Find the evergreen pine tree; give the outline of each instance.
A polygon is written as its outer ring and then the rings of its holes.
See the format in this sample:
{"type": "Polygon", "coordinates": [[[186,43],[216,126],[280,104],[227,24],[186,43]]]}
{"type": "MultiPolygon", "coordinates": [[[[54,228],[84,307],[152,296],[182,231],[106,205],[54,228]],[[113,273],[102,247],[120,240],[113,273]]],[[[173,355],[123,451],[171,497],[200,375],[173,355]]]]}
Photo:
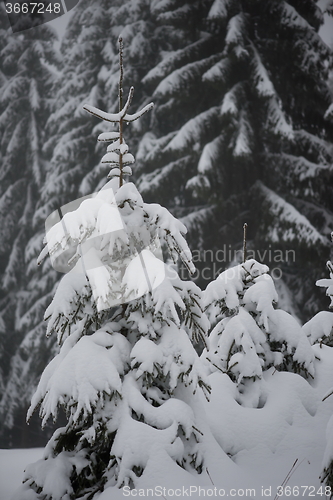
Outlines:
{"type": "Polygon", "coordinates": [[[249,249],[279,250],[283,280],[292,291],[296,308],[307,318],[316,310],[321,295],[313,291],[314,276],[319,277],[322,258],[327,250],[330,220],[332,216],[332,99],[327,83],[333,55],[317,33],[323,22],[323,14],[315,0],[281,2],[273,1],[208,0],[204,2],[166,1],[153,3],[157,21],[172,26],[181,37],[174,37],[173,51],[164,54],[159,64],[145,76],[144,81],[158,105],[152,119],[154,133],[145,134],[139,150],[138,160],[145,159],[140,168],[141,176],[138,185],[146,200],[161,199],[175,214],[186,217],[183,221],[188,227],[191,246],[200,250],[230,248],[232,253],[240,247],[237,227],[245,216],[251,227],[249,249]],[[284,253],[292,248],[295,253],[289,261],[284,253]]]}
{"type": "Polygon", "coordinates": [[[45,369],[32,402],[28,418],[39,405],[44,425],[49,417],[56,418],[60,404],[66,409],[68,424],[57,430],[46,447],[43,459],[27,467],[24,485],[15,497],[21,500],[43,497],[52,500],[67,498],[91,498],[106,486],[135,486],[137,477],[142,475],[149,459],[157,460],[161,454],[168,456],[185,469],[201,471],[202,457],[199,446],[200,434],[194,413],[189,402],[198,385],[209,391],[198,356],[191,343],[204,338],[208,320],[200,307],[200,291],[194,283],[181,281],[175,270],[161,260],[159,242],[167,247],[175,259],[179,256],[192,272],[191,254],[184,238],[187,229],[161,205],[144,203],[133,183],[125,183],[124,176],[132,175],[130,165],[134,160],[124,139],[123,123],[131,123],[151,108],[150,104],[131,116],[128,112],[133,92],[131,87],[126,103],[122,103],[122,68],[121,64],[118,113],[106,113],[89,104],[84,106],[86,110],[108,122],[119,123],[119,130],[101,133],[98,140],[111,143],[101,162],[110,164],[109,182],[95,195],[76,202],[76,210],[64,213],[63,218],[53,225],[46,234],[47,247],[42,251],[41,260],[48,252],[53,263],[57,265],[65,258],[70,270],[63,278],[45,315],[48,320],[47,334],[57,333],[60,351],[45,369]]]}
{"type": "MultiPolygon", "coordinates": [[[[312,344],[318,343],[328,345],[333,347],[333,313],[328,311],[321,311],[302,326],[304,332],[307,336],[312,344]]],[[[333,309],[333,264],[329,260],[326,264],[330,274],[330,279],[321,279],[316,282],[316,286],[327,288],[326,295],[330,298],[331,302],[329,308],[333,309]]],[[[331,233],[331,238],[333,242],[333,233],[331,233]]]]}
{"type": "Polygon", "coordinates": [[[278,299],[273,280],[268,273],[268,267],[252,259],[250,259],[221,273],[218,278],[210,283],[204,293],[204,302],[212,327],[208,340],[208,349],[203,351],[202,357],[209,362],[211,371],[219,370],[227,374],[238,387],[238,402],[246,406],[257,407],[261,405],[262,389],[261,382],[265,371],[272,367],[277,369],[299,373],[306,377],[314,375],[314,356],[309,342],[295,318],[283,310],[276,308],[278,299]]]}

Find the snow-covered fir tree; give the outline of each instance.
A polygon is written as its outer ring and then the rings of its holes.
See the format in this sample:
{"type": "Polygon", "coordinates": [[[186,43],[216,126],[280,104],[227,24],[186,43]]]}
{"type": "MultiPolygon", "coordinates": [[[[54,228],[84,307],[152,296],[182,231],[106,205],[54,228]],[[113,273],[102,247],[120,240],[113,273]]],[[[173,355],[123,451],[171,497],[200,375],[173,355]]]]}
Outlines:
{"type": "Polygon", "coordinates": [[[212,327],[208,340],[208,348],[203,351],[202,358],[208,361],[211,372],[218,370],[226,373],[237,386],[238,392],[238,402],[243,405],[256,408],[261,406],[262,388],[261,383],[264,372],[273,366],[278,370],[290,371],[314,378],[314,356],[309,342],[296,319],[283,310],[277,308],[278,296],[267,266],[259,263],[252,258],[242,263],[226,270],[207,286],[204,296],[204,302],[212,327]]]}
{"type": "MultiPolygon", "coordinates": [[[[21,398],[19,378],[24,377],[24,364],[27,358],[27,352],[23,345],[18,356],[15,355],[26,331],[21,325],[22,307],[27,295],[22,292],[30,282],[26,266],[33,244],[31,238],[35,232],[33,216],[45,174],[47,162],[42,147],[45,136],[45,124],[52,108],[53,100],[52,86],[54,79],[54,71],[59,62],[53,44],[56,39],[56,33],[47,24],[18,33],[12,33],[6,13],[1,4],[1,74],[0,83],[1,89],[0,120],[1,148],[0,183],[0,235],[1,239],[0,260],[0,293],[1,341],[4,351],[0,355],[0,365],[4,373],[5,387],[0,406],[0,418],[2,425],[12,425],[12,410],[21,398]],[[15,384],[10,383],[15,380],[15,384]]],[[[7,445],[11,444],[11,433],[1,432],[7,445]]]]}
{"type": "MultiPolygon", "coordinates": [[[[325,311],[321,311],[303,325],[302,329],[309,339],[312,344],[318,343],[328,345],[333,347],[333,312],[325,311]]],[[[327,267],[330,274],[330,278],[319,279],[316,283],[317,286],[327,288],[326,294],[330,299],[330,309],[333,309],[333,265],[331,261],[327,261],[327,267]]],[[[332,232],[331,237],[333,242],[333,234],[332,232]]]]}
{"type": "MultiPolygon", "coordinates": [[[[282,281],[290,288],[296,310],[307,319],[317,308],[322,296],[313,289],[313,283],[322,271],[321,263],[329,241],[329,222],[332,216],[332,99],[327,83],[333,54],[317,33],[323,22],[323,13],[315,0],[264,1],[216,0],[197,2],[166,0],[152,4],[158,22],[172,26],[181,37],[175,38],[173,47],[143,79],[158,105],[152,119],[154,129],[142,138],[138,156],[141,175],[138,185],[147,200],[161,199],[177,216],[185,216],[192,248],[219,250],[224,246],[232,252],[241,246],[237,228],[245,216],[251,227],[249,247],[266,253],[264,261],[273,267],[267,249],[278,250],[283,276],[282,281]],[[295,253],[293,258],[287,258],[284,253],[292,248],[295,253]]],[[[225,261],[231,262],[227,251],[225,261]]]]}
{"type": "Polygon", "coordinates": [[[151,108],[151,104],[131,115],[127,112],[134,92],[131,87],[126,104],[122,103],[122,75],[119,86],[120,108],[118,113],[106,113],[89,104],[85,105],[86,110],[108,122],[119,123],[119,130],[101,133],[98,140],[110,143],[101,163],[110,164],[109,181],[97,194],[78,201],[76,210],[63,213],[63,218],[50,227],[46,235],[47,244],[40,257],[40,261],[48,252],[54,265],[67,265],[69,270],[60,283],[45,316],[48,321],[47,334],[56,333],[61,350],[45,369],[31,404],[28,418],[39,405],[44,426],[49,417],[57,418],[58,406],[64,406],[68,420],[67,426],[57,429],[45,449],[44,458],[26,469],[24,485],[16,495],[19,500],[37,498],[57,500],[68,498],[90,498],[107,486],[135,486],[137,478],[144,473],[148,461],[167,456],[185,469],[201,471],[203,458],[198,444],[201,436],[190,401],[199,386],[209,392],[201,362],[191,342],[204,339],[208,321],[200,306],[200,290],[194,283],[182,281],[173,267],[164,264],[160,245],[167,247],[175,261],[179,256],[191,272],[194,268],[185,238],[186,228],[164,208],[157,204],[146,204],[132,182],[125,183],[125,176],[131,175],[130,164],[135,161],[124,139],[123,124],[132,122],[151,108]]]}

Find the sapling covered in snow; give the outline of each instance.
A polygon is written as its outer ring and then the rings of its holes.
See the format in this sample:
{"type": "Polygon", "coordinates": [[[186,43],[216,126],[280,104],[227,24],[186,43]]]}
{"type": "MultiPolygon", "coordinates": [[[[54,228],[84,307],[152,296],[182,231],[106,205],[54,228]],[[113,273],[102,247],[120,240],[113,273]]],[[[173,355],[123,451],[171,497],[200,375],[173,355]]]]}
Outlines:
{"type": "MultiPolygon", "coordinates": [[[[163,262],[161,248],[168,248],[175,261],[179,256],[190,271],[194,270],[190,251],[184,238],[186,227],[158,204],[145,204],[133,183],[124,183],[123,175],[131,172],[125,164],[134,162],[123,137],[122,123],[138,118],[152,106],[147,106],[133,116],[127,113],[133,89],[129,98],[117,114],[106,113],[89,105],[84,106],[86,110],[102,118],[119,124],[119,132],[105,132],[98,139],[111,142],[104,160],[112,165],[110,180],[97,194],[78,201],[76,210],[66,212],[46,233],[47,249],[42,252],[41,259],[48,252],[53,263],[68,268],[45,315],[48,320],[47,334],[57,333],[61,350],[45,369],[29,409],[28,419],[39,405],[43,426],[50,417],[56,419],[60,405],[66,410],[68,425],[57,430],[45,448],[44,458],[26,469],[24,484],[15,498],[56,500],[75,498],[91,499],[98,492],[109,486],[135,486],[137,477],[143,475],[148,461],[168,454],[182,468],[200,472],[203,461],[199,443],[201,432],[197,425],[195,412],[189,402],[199,386],[207,393],[209,389],[201,362],[191,342],[204,339],[208,321],[200,306],[200,290],[194,283],[181,281],[176,271],[163,262]]],[[[122,88],[122,67],[121,63],[120,96],[122,88]]]]}
{"type": "MultiPolygon", "coordinates": [[[[328,345],[333,346],[333,313],[326,311],[320,311],[303,326],[303,329],[312,344],[319,342],[328,345]]],[[[327,287],[326,294],[330,299],[330,309],[333,309],[333,264],[329,260],[326,264],[330,274],[330,278],[321,279],[316,282],[316,285],[320,287],[327,287]]],[[[331,238],[333,242],[333,233],[331,233],[331,238]]]]}
{"type": "Polygon", "coordinates": [[[333,313],[328,311],[320,311],[312,318],[308,322],[303,325],[302,329],[308,338],[311,344],[315,344],[318,343],[328,345],[333,347],[333,313]]]}
{"type": "MultiPolygon", "coordinates": [[[[313,343],[318,342],[332,346],[333,326],[333,313],[326,311],[321,311],[310,320],[303,328],[313,342],[313,343]]],[[[326,433],[326,447],[323,462],[323,470],[321,480],[326,483],[327,486],[333,487],[333,415],[328,422],[326,433]]],[[[327,266],[331,278],[318,280],[316,284],[322,287],[327,287],[326,293],[330,298],[331,301],[330,306],[331,310],[333,307],[333,265],[331,261],[327,261],[327,266]]],[[[323,399],[331,398],[333,393],[333,388],[331,388],[323,399]]],[[[331,233],[331,238],[333,242],[333,233],[331,233]]]]}
{"type": "Polygon", "coordinates": [[[204,302],[212,327],[208,342],[209,349],[203,352],[202,357],[208,361],[212,371],[219,370],[229,375],[238,387],[238,402],[246,406],[257,407],[260,403],[262,374],[271,367],[281,370],[293,371],[301,374],[314,376],[313,355],[310,344],[297,321],[289,313],[276,308],[278,296],[267,266],[250,259],[221,273],[218,278],[209,284],[204,294],[204,302]]]}

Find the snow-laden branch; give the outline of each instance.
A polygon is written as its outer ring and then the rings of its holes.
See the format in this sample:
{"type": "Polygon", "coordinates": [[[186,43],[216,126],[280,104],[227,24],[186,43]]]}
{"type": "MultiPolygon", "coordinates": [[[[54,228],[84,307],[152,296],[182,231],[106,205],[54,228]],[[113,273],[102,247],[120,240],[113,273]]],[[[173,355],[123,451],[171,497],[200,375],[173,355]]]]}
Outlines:
{"type": "Polygon", "coordinates": [[[83,107],[85,110],[103,120],[115,123],[119,122],[121,119],[126,122],[132,122],[139,118],[144,114],[153,108],[154,104],[150,103],[142,108],[140,111],[131,115],[126,113],[127,108],[128,110],[127,102],[124,107],[120,112],[116,113],[108,113],[88,104],[85,104],[83,107]],[[125,109],[125,114],[124,112],[125,109]]]}

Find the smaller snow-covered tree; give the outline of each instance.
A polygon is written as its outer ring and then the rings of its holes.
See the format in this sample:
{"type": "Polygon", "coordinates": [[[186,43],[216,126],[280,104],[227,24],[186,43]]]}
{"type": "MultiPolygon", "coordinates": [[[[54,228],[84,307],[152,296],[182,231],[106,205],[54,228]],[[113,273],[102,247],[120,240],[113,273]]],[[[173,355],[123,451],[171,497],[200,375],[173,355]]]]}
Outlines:
{"type": "MultiPolygon", "coordinates": [[[[312,344],[317,343],[323,343],[330,346],[333,346],[333,313],[328,311],[320,311],[303,326],[303,330],[312,344]]],[[[330,274],[330,278],[319,279],[315,284],[320,287],[327,287],[326,294],[330,298],[331,302],[329,307],[333,310],[333,264],[329,260],[326,264],[330,274]]],[[[333,233],[331,233],[331,238],[333,242],[333,233]]]]}
{"type": "MultiPolygon", "coordinates": [[[[132,116],[127,113],[133,89],[127,101],[114,115],[85,104],[85,109],[105,120],[119,124],[119,132],[107,132],[100,135],[99,140],[112,142],[102,162],[111,163],[110,181],[95,195],[79,201],[77,208],[64,214],[47,232],[47,249],[42,252],[41,258],[48,252],[56,265],[64,266],[64,253],[69,271],[65,274],[45,315],[48,322],[47,335],[56,332],[61,350],[45,369],[29,410],[28,418],[39,405],[44,426],[49,417],[56,419],[60,405],[66,410],[68,425],[57,430],[46,447],[43,459],[26,468],[24,485],[17,494],[16,499],[63,500],[73,498],[91,499],[107,486],[135,486],[139,477],[144,474],[148,461],[158,461],[162,455],[185,469],[201,471],[203,458],[198,444],[201,435],[190,401],[198,386],[209,391],[200,360],[191,342],[204,337],[208,321],[200,306],[200,290],[194,283],[181,281],[177,273],[159,258],[159,242],[168,248],[174,260],[180,257],[190,271],[194,270],[189,249],[184,238],[187,229],[164,208],[157,204],[145,204],[133,183],[124,183],[123,174],[131,175],[127,164],[134,162],[123,137],[122,124],[140,117],[151,105],[132,116]]],[[[122,67],[121,63],[120,94],[122,89],[122,67]]]]}
{"type": "Polygon", "coordinates": [[[209,350],[204,350],[202,356],[208,360],[212,371],[219,370],[227,374],[237,385],[239,395],[238,400],[240,404],[253,407],[260,405],[261,387],[260,382],[265,371],[272,367],[282,370],[294,371],[301,374],[313,376],[313,355],[311,347],[298,322],[288,313],[275,307],[278,299],[273,280],[268,273],[268,267],[259,263],[252,258],[221,273],[218,278],[209,284],[204,294],[204,303],[213,328],[208,339],[209,350]]]}
{"type": "MultiPolygon", "coordinates": [[[[326,311],[321,311],[313,317],[310,321],[305,324],[303,328],[312,343],[320,343],[320,347],[324,344],[333,347],[333,313],[326,311]]],[[[327,440],[326,445],[323,462],[323,471],[321,477],[321,481],[325,483],[330,489],[331,492],[333,488],[333,415],[329,421],[327,426],[326,433],[327,440]]],[[[331,310],[333,307],[333,265],[331,261],[327,261],[327,266],[331,278],[318,280],[315,285],[327,288],[326,293],[330,298],[331,301],[330,306],[331,310]]],[[[328,391],[323,400],[333,396],[333,388],[328,391]]],[[[331,238],[333,242],[333,233],[331,233],[331,238]]]]}

